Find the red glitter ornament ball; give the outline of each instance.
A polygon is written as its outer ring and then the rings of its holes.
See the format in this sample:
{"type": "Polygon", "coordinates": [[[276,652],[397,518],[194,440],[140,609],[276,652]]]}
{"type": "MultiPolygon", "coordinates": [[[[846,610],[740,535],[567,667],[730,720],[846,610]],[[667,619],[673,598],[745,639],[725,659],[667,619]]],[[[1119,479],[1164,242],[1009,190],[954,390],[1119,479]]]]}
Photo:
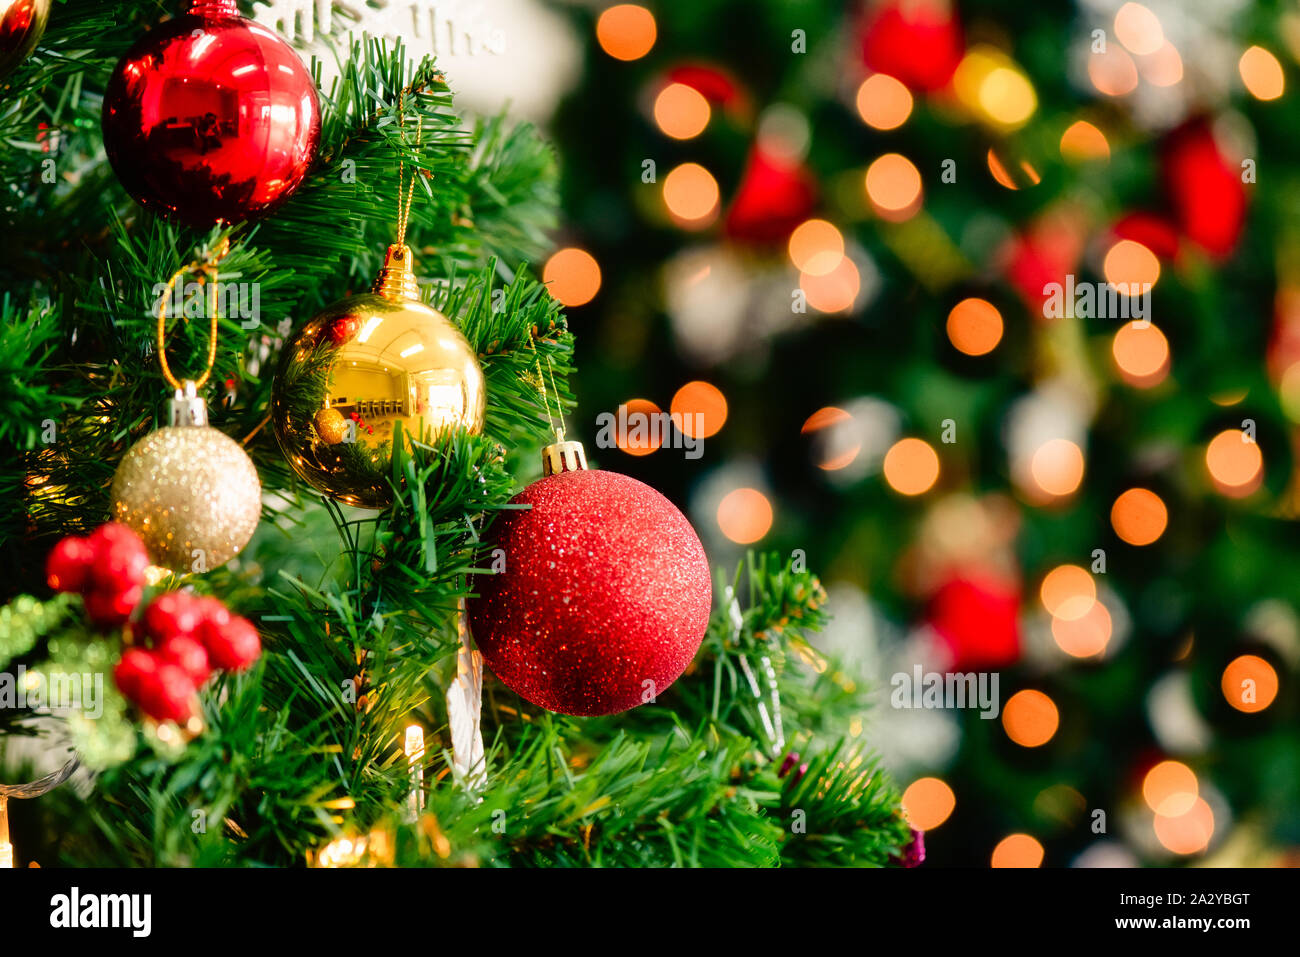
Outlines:
{"type": "Polygon", "coordinates": [[[708,623],[712,597],[710,571],[701,541],[685,517],[660,493],[635,479],[609,471],[560,471],[529,486],[512,500],[531,509],[504,512],[491,530],[495,545],[505,551],[505,571],[475,578],[476,596],[468,602],[470,629],[487,665],[505,685],[528,701],[555,712],[584,716],[615,714],[652,700],[681,675],[700,646],[708,623]]]}
{"type": "Polygon", "coordinates": [[[318,97],[313,79],[294,50],[270,29],[240,16],[235,0],[189,0],[184,14],[160,24],[138,41],[118,64],[106,90],[103,113],[104,142],[111,163],[126,190],[146,208],[172,215],[194,226],[237,222],[269,212],[289,197],[303,181],[319,144],[321,123],[318,97]]]}

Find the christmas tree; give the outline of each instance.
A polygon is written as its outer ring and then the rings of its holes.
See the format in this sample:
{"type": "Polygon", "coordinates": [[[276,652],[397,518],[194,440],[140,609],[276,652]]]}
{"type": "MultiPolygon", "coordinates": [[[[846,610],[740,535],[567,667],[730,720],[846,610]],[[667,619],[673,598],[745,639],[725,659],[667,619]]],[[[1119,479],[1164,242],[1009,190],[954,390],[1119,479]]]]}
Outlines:
{"type": "Polygon", "coordinates": [[[800,556],[752,555],[710,572],[694,533],[672,504],[638,482],[581,467],[570,386],[574,341],[558,301],[527,265],[547,256],[558,203],[556,156],[534,129],[500,117],[464,122],[438,64],[379,38],[335,30],[329,81],[231,0],[24,0],[4,5],[0,138],[5,244],[0,332],[0,534],[5,603],[0,612],[0,840],[7,864],[176,866],[886,865],[920,857],[894,788],[859,734],[865,689],[807,642],[827,620],[826,593],[800,556]],[[506,533],[556,505],[557,494],[511,503],[560,481],[585,483],[587,509],[516,541],[506,533]],[[639,534],[642,551],[599,566],[559,546],[609,537],[620,547],[639,534]],[[649,635],[678,655],[648,682],[628,663],[649,635]],[[551,635],[568,635],[586,658],[566,660],[551,635]]]}
{"type": "Polygon", "coordinates": [[[548,276],[581,276],[579,253],[599,267],[598,293],[576,282],[569,312],[591,332],[578,342],[581,407],[711,411],[719,430],[699,462],[636,440],[618,466],[684,501],[710,548],[761,546],[805,554],[822,572],[838,618],[816,646],[852,660],[848,676],[878,689],[871,730],[934,864],[1084,866],[1294,863],[1300,815],[1295,681],[1300,645],[1294,536],[1296,401],[1293,102],[1297,56],[1294,12],[1275,4],[1015,3],[992,0],[879,0],[806,2],[703,0],[595,10],[565,5],[587,45],[584,76],[554,121],[566,160],[562,188],[574,253],[548,264],[548,276]],[[923,696],[928,676],[998,678],[996,702],[958,704],[923,696]],[[600,150],[584,149],[592,116],[603,118],[600,150]]]}

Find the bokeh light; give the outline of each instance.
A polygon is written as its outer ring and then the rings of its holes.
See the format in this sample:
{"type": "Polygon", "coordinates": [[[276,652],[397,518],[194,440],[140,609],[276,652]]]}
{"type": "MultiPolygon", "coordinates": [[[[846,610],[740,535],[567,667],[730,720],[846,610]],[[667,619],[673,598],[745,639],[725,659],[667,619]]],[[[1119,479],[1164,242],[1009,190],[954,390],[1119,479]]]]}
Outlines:
{"type": "Polygon", "coordinates": [[[671,83],[663,88],[656,98],[653,109],[656,122],[663,133],[672,138],[682,140],[694,138],[704,131],[711,119],[711,108],[706,98],[696,88],[680,83],[671,83]]]}
{"type": "Polygon", "coordinates": [[[1084,456],[1079,446],[1070,440],[1059,438],[1044,442],[1033,454],[1030,464],[1030,476],[1039,490],[1052,497],[1063,497],[1073,494],[1082,482],[1084,471],[1084,456]]]}
{"type": "Polygon", "coordinates": [[[1084,120],[1078,120],[1068,127],[1062,135],[1059,148],[1064,159],[1075,162],[1082,162],[1101,159],[1109,161],[1110,155],[1109,142],[1102,131],[1094,125],[1084,120]]]}
{"type": "Polygon", "coordinates": [[[1013,191],[1041,183],[1041,176],[1030,162],[1022,159],[1019,163],[1004,159],[998,153],[996,148],[990,147],[987,153],[987,161],[991,175],[1003,187],[1013,191]]]}
{"type": "Polygon", "coordinates": [[[763,493],[753,488],[739,488],[728,493],[720,502],[717,511],[717,521],[723,535],[734,543],[745,545],[757,542],[767,534],[773,523],[773,511],[770,501],[763,493]]]}
{"type": "Polygon", "coordinates": [[[607,8],[597,20],[596,29],[597,40],[601,48],[610,56],[618,60],[631,61],[645,56],[653,47],[657,37],[657,25],[653,15],[647,8],[633,4],[620,4],[607,8]]]}
{"type": "Polygon", "coordinates": [[[1139,68],[1142,75],[1148,82],[1157,87],[1173,87],[1183,79],[1184,69],[1181,55],[1173,44],[1167,40],[1160,48],[1148,56],[1142,58],[1139,63],[1139,68]]]}
{"type": "Polygon", "coordinates": [[[1277,672],[1269,662],[1257,655],[1242,655],[1233,660],[1225,669],[1222,676],[1221,687],[1226,700],[1234,708],[1245,713],[1255,713],[1268,708],[1278,694],[1279,682],[1277,672]]]}
{"type": "Polygon", "coordinates": [[[800,274],[800,286],[809,305],[821,312],[831,314],[851,310],[862,287],[858,269],[850,257],[843,255],[835,268],[823,275],[816,275],[805,272],[800,274]]]}
{"type": "Polygon", "coordinates": [[[1163,501],[1156,493],[1144,488],[1132,488],[1119,495],[1111,508],[1111,525],[1120,539],[1131,545],[1144,546],[1152,544],[1164,533],[1168,520],[1167,509],[1163,501]]]}
{"type": "Polygon", "coordinates": [[[720,193],[717,181],[709,171],[699,164],[691,162],[676,166],[665,178],[663,186],[663,197],[670,214],[682,225],[696,227],[707,225],[719,208],[720,193]]]}
{"type": "MultiPolygon", "coordinates": [[[[843,408],[828,406],[820,409],[808,418],[801,428],[801,434],[811,435],[828,430],[842,430],[854,420],[852,414],[843,408]]],[[[849,439],[848,441],[831,443],[831,447],[824,450],[822,460],[816,463],[819,468],[825,471],[837,471],[851,465],[862,451],[862,442],[849,439]]]]}
{"type": "Polygon", "coordinates": [[[1263,477],[1263,458],[1259,445],[1239,429],[1228,429],[1215,436],[1207,446],[1205,457],[1207,468],[1217,490],[1228,497],[1243,497],[1255,491],[1263,477]]]}
{"type": "Polygon", "coordinates": [[[856,105],[859,114],[864,122],[876,129],[884,131],[895,129],[907,121],[913,108],[913,97],[904,84],[889,75],[877,73],[866,78],[857,90],[856,105]]]}
{"type": "Polygon", "coordinates": [[[715,386],[705,381],[697,380],[685,384],[675,394],[670,405],[670,414],[679,418],[681,431],[688,436],[699,439],[711,437],[721,430],[727,419],[728,405],[724,394],[715,386]]]}
{"type": "Polygon", "coordinates": [[[1040,599],[1047,612],[1058,619],[1075,620],[1084,616],[1096,601],[1096,586],[1092,575],[1081,566],[1065,564],[1052,569],[1044,578],[1040,587],[1040,599]]]}
{"type": "Polygon", "coordinates": [[[953,307],[948,316],[946,330],[951,343],[959,351],[970,356],[980,356],[991,352],[1000,342],[1003,332],[1003,321],[1000,312],[990,303],[983,299],[972,297],[961,301],[953,307]]]}
{"type": "Polygon", "coordinates": [[[1016,833],[1008,836],[998,843],[991,856],[991,868],[1036,868],[1041,866],[1045,853],[1041,843],[1031,836],[1023,833],[1016,833]]]}
{"type": "Polygon", "coordinates": [[[918,438],[904,438],[895,443],[886,454],[883,464],[884,478],[891,488],[904,495],[913,496],[922,494],[929,490],[939,478],[940,464],[937,454],[930,444],[918,438]]]}
{"type": "Polygon", "coordinates": [[[1112,97],[1122,97],[1134,91],[1137,87],[1139,80],[1137,67],[1129,53],[1116,44],[1108,44],[1104,52],[1090,54],[1088,61],[1088,77],[1100,94],[1112,97]]]}
{"type": "Polygon", "coordinates": [[[1172,816],[1157,813],[1153,822],[1156,836],[1162,846],[1172,853],[1186,856],[1202,852],[1207,848],[1214,831],[1214,815],[1209,805],[1203,798],[1197,797],[1192,802],[1190,809],[1181,814],[1172,816]]]}
{"type": "Polygon", "coordinates": [[[1246,88],[1251,95],[1262,101],[1274,100],[1282,96],[1285,86],[1285,79],[1281,64],[1273,54],[1259,46],[1252,46],[1243,53],[1238,64],[1239,73],[1246,88]]]}
{"type": "Polygon", "coordinates": [[[811,276],[824,276],[834,271],[844,257],[844,240],[842,234],[833,224],[821,219],[810,219],[801,224],[792,232],[788,245],[789,255],[794,266],[802,272],[811,276]]]}
{"type": "Polygon", "coordinates": [[[1029,748],[1043,746],[1054,736],[1059,724],[1058,710],[1051,698],[1042,692],[1030,688],[1016,693],[1006,703],[1003,709],[1002,722],[1008,737],[1017,744],[1029,748]]]}
{"type": "Polygon", "coordinates": [[[1052,620],[1052,636],[1059,648],[1068,655],[1077,658],[1086,658],[1103,654],[1110,640],[1113,628],[1110,612],[1101,601],[1093,601],[1084,614],[1072,619],[1057,617],[1052,620]]]}
{"type": "Polygon", "coordinates": [[[1154,287],[1160,276],[1160,263],[1154,253],[1144,245],[1133,240],[1124,239],[1115,243],[1106,254],[1103,265],[1103,272],[1107,281],[1122,293],[1139,296],[1146,287],[1154,287]]]}
{"type": "Polygon", "coordinates": [[[600,290],[602,278],[600,268],[594,257],[585,250],[574,247],[559,249],[550,257],[543,268],[543,281],[554,298],[567,307],[581,306],[591,301],[600,290]]]}
{"type": "Polygon", "coordinates": [[[1165,38],[1159,19],[1151,10],[1141,4],[1133,2],[1126,2],[1118,9],[1114,23],[1115,37],[1132,53],[1139,55],[1147,55],[1155,52],[1163,46],[1165,38]]]}
{"type": "Polygon", "coordinates": [[[901,801],[903,810],[911,827],[923,831],[929,831],[941,825],[951,814],[955,806],[955,796],[948,784],[936,777],[923,777],[911,783],[904,792],[901,801]]]}
{"type": "Polygon", "coordinates": [[[922,194],[922,182],[920,174],[916,167],[910,160],[898,153],[889,153],[881,156],[871,163],[866,173],[865,184],[867,195],[877,212],[890,218],[902,218],[918,204],[922,194]]]}
{"type": "Polygon", "coordinates": [[[993,69],[979,86],[979,102],[990,119],[999,124],[1010,127],[1017,127],[1024,124],[1037,108],[1037,99],[1033,86],[1023,72],[1011,65],[1002,65],[993,69]]]}
{"type": "Polygon", "coordinates": [[[648,455],[660,448],[664,437],[659,432],[659,426],[650,426],[662,411],[655,403],[646,399],[632,398],[621,405],[617,416],[618,426],[616,437],[617,446],[623,451],[631,455],[640,456],[648,455]],[[638,428],[638,423],[642,423],[644,427],[638,428]]]}
{"type": "Polygon", "coordinates": [[[1195,774],[1186,764],[1173,760],[1165,760],[1152,767],[1145,776],[1142,785],[1143,798],[1152,811],[1168,817],[1179,817],[1192,809],[1199,794],[1198,782],[1195,774]]]}
{"type": "Polygon", "coordinates": [[[1117,330],[1112,343],[1112,354],[1117,368],[1126,382],[1136,387],[1147,388],[1157,384],[1165,378],[1169,368],[1170,352],[1167,339],[1159,329],[1149,322],[1125,323],[1117,330]]]}

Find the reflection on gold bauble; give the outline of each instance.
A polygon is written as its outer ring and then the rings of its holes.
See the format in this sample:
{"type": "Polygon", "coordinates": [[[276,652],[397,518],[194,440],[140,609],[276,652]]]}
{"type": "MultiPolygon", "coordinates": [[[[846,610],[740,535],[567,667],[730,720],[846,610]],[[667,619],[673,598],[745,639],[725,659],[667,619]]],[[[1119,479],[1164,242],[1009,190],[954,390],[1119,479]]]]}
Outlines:
{"type": "Polygon", "coordinates": [[[144,542],[153,563],[180,572],[205,572],[228,562],[250,541],[261,515],[261,487],[256,468],[242,447],[223,433],[207,425],[203,400],[196,398],[190,383],[187,398],[178,392],[171,405],[171,425],[152,432],[129,449],[114,475],[111,491],[114,518],[135,530],[144,542]]]}
{"type": "Polygon", "coordinates": [[[317,315],[288,343],[273,387],[272,416],[277,438],[294,471],[315,488],[349,505],[381,509],[394,501],[390,479],[394,437],[399,425],[402,434],[428,442],[447,429],[481,432],[486,408],[485,381],[473,349],[452,322],[420,301],[409,248],[392,245],[372,292],[347,299],[317,315]]]}
{"type": "Polygon", "coordinates": [[[39,42],[45,30],[50,10],[51,0],[0,0],[0,77],[7,75],[29,56],[39,42]]]}

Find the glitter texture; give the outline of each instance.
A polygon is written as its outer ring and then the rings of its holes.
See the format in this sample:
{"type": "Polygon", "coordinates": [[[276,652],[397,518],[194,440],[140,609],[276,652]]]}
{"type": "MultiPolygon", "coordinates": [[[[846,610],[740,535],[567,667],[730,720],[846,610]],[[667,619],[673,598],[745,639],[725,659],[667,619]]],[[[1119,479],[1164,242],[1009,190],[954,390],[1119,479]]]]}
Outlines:
{"type": "Polygon", "coordinates": [[[164,427],[149,434],[128,451],[115,474],[111,490],[114,517],[139,533],[154,563],[182,572],[210,570],[230,560],[246,545],[259,523],[261,508],[261,488],[255,466],[240,445],[216,429],[204,426],[164,427]]]}
{"type": "Polygon", "coordinates": [[[652,700],[681,675],[699,648],[708,624],[712,597],[710,571],[701,541],[685,517],[661,493],[630,477],[606,471],[563,472],[535,482],[512,500],[533,508],[503,513],[492,527],[494,545],[505,550],[505,572],[475,579],[476,596],[469,604],[471,630],[488,666],[503,683],[528,701],[555,712],[584,716],[618,713],[652,700]]]}

